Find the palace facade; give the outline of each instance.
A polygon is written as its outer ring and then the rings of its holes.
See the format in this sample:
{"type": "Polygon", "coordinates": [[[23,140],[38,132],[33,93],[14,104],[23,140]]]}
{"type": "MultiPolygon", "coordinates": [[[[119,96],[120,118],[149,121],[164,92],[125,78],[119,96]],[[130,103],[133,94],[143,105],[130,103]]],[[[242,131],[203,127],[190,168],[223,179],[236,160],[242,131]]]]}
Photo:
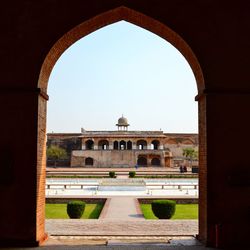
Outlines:
{"type": "MultiPolygon", "coordinates": [[[[62,165],[69,165],[73,167],[135,167],[135,165],[147,167],[155,166],[162,167],[176,167],[180,164],[185,164],[185,159],[183,156],[183,148],[193,148],[198,149],[198,134],[181,134],[165,133],[162,131],[128,131],[129,124],[125,117],[120,117],[116,125],[118,129],[115,131],[87,131],[81,128],[81,133],[77,134],[63,133],[53,133],[47,134],[47,146],[56,145],[66,149],[68,156],[68,161],[61,164],[62,165]]],[[[47,164],[49,165],[53,162],[48,158],[47,164]]]]}

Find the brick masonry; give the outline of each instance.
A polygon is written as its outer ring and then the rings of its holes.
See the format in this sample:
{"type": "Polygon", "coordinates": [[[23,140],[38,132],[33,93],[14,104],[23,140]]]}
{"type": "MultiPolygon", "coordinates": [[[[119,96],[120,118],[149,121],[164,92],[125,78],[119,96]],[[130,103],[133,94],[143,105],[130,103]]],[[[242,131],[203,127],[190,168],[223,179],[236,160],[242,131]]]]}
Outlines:
{"type": "Polygon", "coordinates": [[[200,182],[200,209],[199,236],[207,244],[213,246],[236,246],[238,250],[248,240],[249,228],[248,220],[249,216],[249,185],[244,181],[250,177],[248,156],[250,138],[249,127],[250,87],[249,60],[250,56],[249,37],[250,23],[250,7],[248,1],[215,1],[205,0],[198,3],[194,0],[165,1],[107,0],[75,1],[71,3],[67,0],[49,1],[33,1],[21,0],[14,3],[5,1],[0,18],[2,24],[0,45],[1,55],[0,60],[1,72],[0,87],[1,135],[0,166],[1,173],[5,173],[6,179],[0,181],[0,194],[4,204],[0,209],[0,245],[38,245],[44,240],[44,202],[46,114],[46,93],[48,80],[52,69],[59,56],[72,44],[86,35],[104,26],[123,19],[149,30],[172,43],[185,57],[193,70],[197,83],[199,107],[200,182]],[[23,205],[18,207],[19,213],[17,213],[13,202],[23,205]],[[7,155],[12,155],[11,160],[4,161],[7,155]],[[237,203],[230,202],[233,197],[237,197],[237,203]]]}

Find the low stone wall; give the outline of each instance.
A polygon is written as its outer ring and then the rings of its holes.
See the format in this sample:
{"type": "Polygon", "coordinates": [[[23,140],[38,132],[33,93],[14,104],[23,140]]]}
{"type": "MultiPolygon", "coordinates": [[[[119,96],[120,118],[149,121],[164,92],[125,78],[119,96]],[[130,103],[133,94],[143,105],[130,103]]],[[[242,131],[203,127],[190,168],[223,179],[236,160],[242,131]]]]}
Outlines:
{"type": "Polygon", "coordinates": [[[67,203],[74,200],[78,200],[83,201],[87,203],[103,203],[103,204],[105,203],[107,199],[105,198],[76,198],[72,197],[60,198],[49,197],[49,199],[47,196],[46,200],[46,204],[60,204],[67,203]]]}
{"type": "Polygon", "coordinates": [[[158,197],[154,198],[138,198],[139,203],[144,204],[149,204],[154,200],[172,200],[176,201],[177,204],[198,204],[199,201],[198,198],[161,198],[163,197],[159,198],[160,197],[156,198],[158,197]]]}
{"type": "MultiPolygon", "coordinates": [[[[56,167],[70,167],[70,159],[65,159],[67,160],[58,160],[56,163],[56,167]]],[[[55,161],[53,160],[47,160],[47,163],[46,163],[48,167],[55,167],[55,161]]]]}

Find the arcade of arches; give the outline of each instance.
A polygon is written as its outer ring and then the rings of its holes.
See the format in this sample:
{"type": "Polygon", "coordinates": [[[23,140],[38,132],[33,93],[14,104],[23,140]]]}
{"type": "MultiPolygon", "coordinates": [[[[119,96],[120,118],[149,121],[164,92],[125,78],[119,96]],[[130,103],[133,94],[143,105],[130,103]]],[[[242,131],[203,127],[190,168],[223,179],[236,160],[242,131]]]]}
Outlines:
{"type": "MultiPolygon", "coordinates": [[[[250,87],[249,61],[250,55],[249,37],[250,23],[250,7],[248,1],[213,1],[209,0],[199,1],[192,0],[166,1],[113,0],[69,1],[65,0],[45,1],[31,1],[21,0],[14,3],[5,0],[0,18],[2,24],[0,46],[1,77],[0,81],[1,137],[0,164],[1,168],[0,183],[0,196],[5,205],[0,207],[0,244],[6,246],[16,245],[23,246],[38,245],[46,238],[45,229],[45,191],[46,145],[46,119],[47,85],[51,70],[60,56],[68,47],[79,39],[104,26],[122,20],[127,21],[147,29],[169,41],[184,55],[193,71],[198,86],[199,123],[199,239],[209,246],[233,247],[240,250],[242,245],[248,245],[249,227],[249,187],[250,171],[248,158],[250,135],[249,131],[250,87]],[[17,214],[13,199],[19,205],[17,214]],[[228,204],[233,198],[236,202],[228,204]]],[[[156,111],[165,116],[164,107],[156,107],[156,111]]]]}
{"type": "MultiPolygon", "coordinates": [[[[183,148],[193,148],[198,151],[198,134],[183,134],[165,133],[162,131],[129,131],[128,128],[122,130],[121,127],[128,126],[127,119],[123,117],[118,119],[118,131],[87,131],[82,128],[81,133],[77,134],[71,133],[53,133],[47,134],[47,146],[56,145],[68,151],[68,159],[66,159],[66,163],[70,163],[70,167],[87,167],[91,166],[96,167],[135,167],[136,164],[140,166],[149,167],[153,166],[164,167],[179,167],[180,164],[185,165],[189,165],[189,162],[183,156],[183,148]],[[86,159],[89,158],[93,159],[93,164],[86,164],[86,159]],[[70,149],[69,145],[73,145],[70,149]]],[[[54,165],[52,160],[48,159],[47,164],[54,165]]],[[[198,165],[198,161],[193,160],[193,165],[198,165]]]]}

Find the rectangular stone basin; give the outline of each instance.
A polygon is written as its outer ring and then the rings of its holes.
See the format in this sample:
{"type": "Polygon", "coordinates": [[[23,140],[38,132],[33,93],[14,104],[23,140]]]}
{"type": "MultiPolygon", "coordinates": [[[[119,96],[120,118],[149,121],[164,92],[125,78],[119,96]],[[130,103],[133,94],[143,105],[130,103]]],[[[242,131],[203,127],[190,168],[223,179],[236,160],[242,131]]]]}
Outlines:
{"type": "Polygon", "coordinates": [[[101,180],[99,183],[98,190],[101,191],[146,191],[146,184],[144,180],[128,179],[104,179],[106,180],[101,180]]]}

